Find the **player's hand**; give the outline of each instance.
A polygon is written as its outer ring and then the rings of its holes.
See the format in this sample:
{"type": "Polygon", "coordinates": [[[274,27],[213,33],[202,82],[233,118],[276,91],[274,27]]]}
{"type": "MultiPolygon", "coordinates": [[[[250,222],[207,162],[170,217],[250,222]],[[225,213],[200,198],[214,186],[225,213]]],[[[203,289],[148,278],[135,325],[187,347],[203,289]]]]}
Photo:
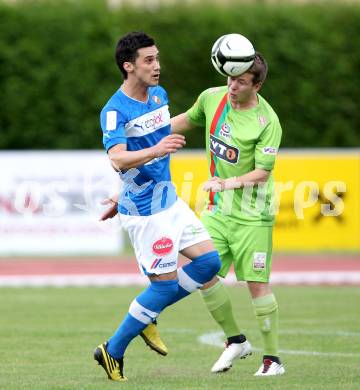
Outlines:
{"type": "Polygon", "coordinates": [[[170,134],[162,139],[159,143],[152,147],[156,157],[162,157],[170,153],[174,153],[178,150],[182,148],[186,143],[185,138],[183,135],[179,134],[170,134]]]}
{"type": "Polygon", "coordinates": [[[225,180],[218,177],[214,177],[205,182],[203,186],[203,190],[209,192],[221,192],[225,190],[225,180]]]}
{"type": "Polygon", "coordinates": [[[104,221],[108,219],[113,218],[118,212],[117,208],[118,206],[118,196],[113,196],[115,197],[108,198],[102,201],[101,204],[103,205],[107,205],[109,206],[105,212],[100,216],[99,221],[104,221]]]}

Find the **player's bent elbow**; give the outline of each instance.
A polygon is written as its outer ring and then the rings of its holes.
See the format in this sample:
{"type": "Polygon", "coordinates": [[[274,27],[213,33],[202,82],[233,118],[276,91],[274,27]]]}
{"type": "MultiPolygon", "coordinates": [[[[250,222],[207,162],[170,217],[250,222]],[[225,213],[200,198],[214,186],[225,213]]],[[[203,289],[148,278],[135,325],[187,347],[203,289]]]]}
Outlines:
{"type": "Polygon", "coordinates": [[[126,168],[123,160],[113,155],[111,155],[109,156],[110,162],[113,168],[117,171],[119,171],[125,168],[126,168]]]}

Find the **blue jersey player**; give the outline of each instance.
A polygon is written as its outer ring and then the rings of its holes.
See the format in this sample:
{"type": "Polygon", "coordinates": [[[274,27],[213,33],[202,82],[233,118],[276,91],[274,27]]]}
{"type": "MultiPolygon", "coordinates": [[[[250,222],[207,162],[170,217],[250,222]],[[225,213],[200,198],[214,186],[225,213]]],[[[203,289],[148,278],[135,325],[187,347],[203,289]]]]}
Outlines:
{"type": "MultiPolygon", "coordinates": [[[[168,306],[183,298],[210,281],[220,268],[220,259],[205,228],[186,204],[178,198],[170,178],[169,163],[170,155],[185,145],[185,138],[181,135],[171,133],[167,94],[163,88],[158,85],[160,73],[159,52],[152,37],[140,32],[132,32],[121,38],[116,46],[116,61],[125,81],[110,99],[101,112],[101,125],[103,132],[103,143],[112,166],[119,174],[122,180],[122,188],[119,196],[118,211],[122,225],[129,234],[140,269],[149,278],[150,284],[143,292],[132,301],[127,314],[118,328],[108,341],[95,348],[94,358],[105,370],[109,379],[120,381],[126,380],[123,371],[123,362],[125,351],[131,340],[141,334],[146,341],[161,353],[161,345],[152,345],[150,340],[146,338],[147,331],[154,323],[159,314],[168,306]],[[180,252],[193,261],[177,270],[178,252],[180,252]]],[[[162,353],[166,354],[163,346],[162,353]]]]}

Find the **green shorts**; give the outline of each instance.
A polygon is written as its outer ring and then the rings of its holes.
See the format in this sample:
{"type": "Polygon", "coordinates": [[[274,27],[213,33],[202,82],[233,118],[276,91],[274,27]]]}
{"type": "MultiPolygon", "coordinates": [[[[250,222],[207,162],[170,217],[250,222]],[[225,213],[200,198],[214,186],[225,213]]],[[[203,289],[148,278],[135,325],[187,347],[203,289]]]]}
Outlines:
{"type": "Polygon", "coordinates": [[[205,226],[213,240],[215,246],[219,253],[222,265],[218,275],[225,278],[233,263],[234,269],[237,280],[250,281],[268,282],[270,276],[272,257],[272,226],[263,226],[245,225],[235,222],[228,217],[223,215],[205,213],[201,216],[201,220],[205,226]]]}

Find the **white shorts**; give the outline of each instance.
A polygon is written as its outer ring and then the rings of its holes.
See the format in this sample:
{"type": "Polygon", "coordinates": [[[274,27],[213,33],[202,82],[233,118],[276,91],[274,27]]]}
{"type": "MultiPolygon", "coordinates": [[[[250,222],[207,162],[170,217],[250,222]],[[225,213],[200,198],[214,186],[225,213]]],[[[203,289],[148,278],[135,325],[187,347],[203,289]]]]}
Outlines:
{"type": "Polygon", "coordinates": [[[210,237],[203,224],[189,207],[182,199],[178,198],[178,200],[169,208],[159,213],[149,216],[135,216],[120,214],[120,219],[122,226],[128,233],[141,271],[146,274],[160,274],[172,272],[177,269],[179,251],[203,241],[210,240],[210,237]]]}

